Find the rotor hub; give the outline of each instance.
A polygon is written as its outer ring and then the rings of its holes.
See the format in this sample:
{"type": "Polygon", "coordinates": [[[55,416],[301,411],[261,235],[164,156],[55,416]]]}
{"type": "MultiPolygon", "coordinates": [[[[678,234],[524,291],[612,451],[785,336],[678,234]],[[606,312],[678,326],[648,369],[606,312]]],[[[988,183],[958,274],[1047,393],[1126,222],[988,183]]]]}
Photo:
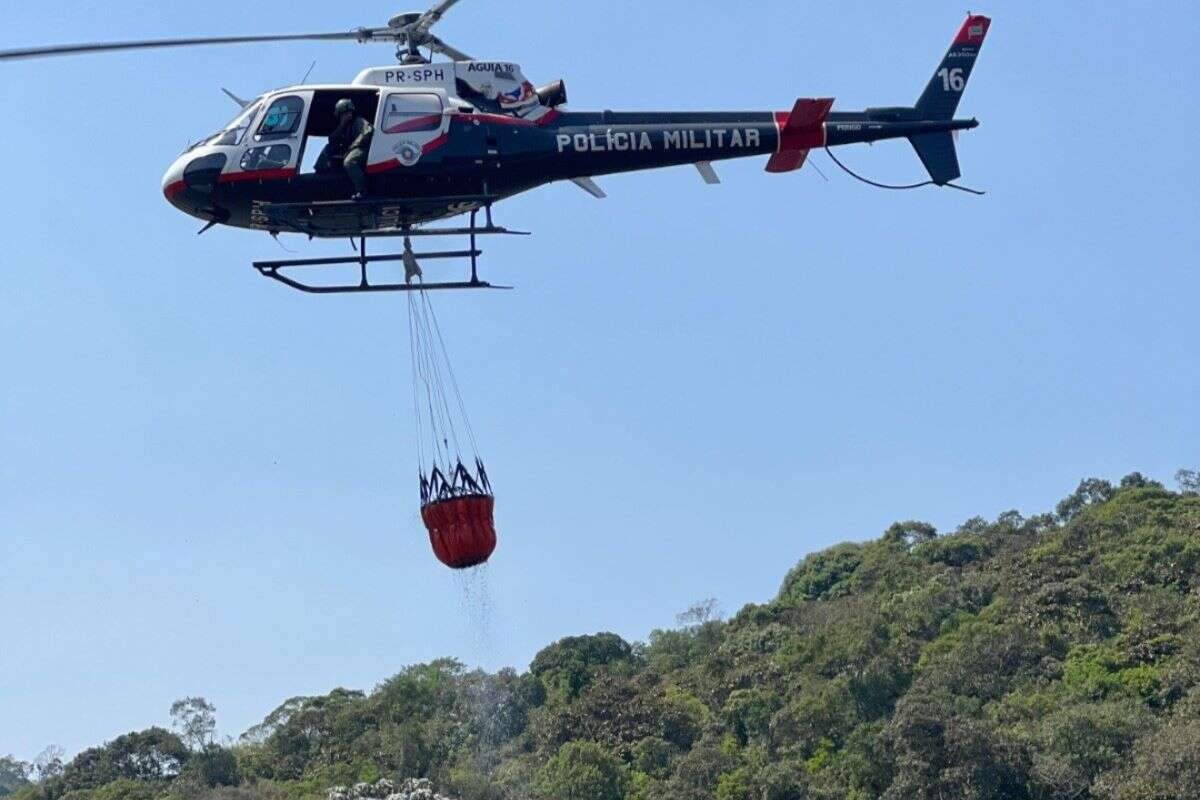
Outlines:
{"type": "Polygon", "coordinates": [[[393,16],[388,23],[388,27],[395,29],[402,29],[418,21],[422,16],[422,12],[406,12],[393,16]]]}

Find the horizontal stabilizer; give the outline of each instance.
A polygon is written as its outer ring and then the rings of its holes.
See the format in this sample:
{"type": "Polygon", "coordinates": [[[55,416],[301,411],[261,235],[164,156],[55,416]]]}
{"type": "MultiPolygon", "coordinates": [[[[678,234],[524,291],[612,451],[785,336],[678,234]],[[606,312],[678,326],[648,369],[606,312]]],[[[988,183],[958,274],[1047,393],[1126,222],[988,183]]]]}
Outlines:
{"type": "Polygon", "coordinates": [[[592,178],[588,177],[570,179],[570,181],[597,199],[605,199],[607,195],[595,182],[592,178]]]}
{"type": "Polygon", "coordinates": [[[826,142],[825,123],[834,102],[833,98],[799,99],[790,113],[776,114],[776,121],[779,126],[779,149],[771,158],[766,168],[768,172],[779,173],[797,170],[803,166],[811,149],[824,146],[826,142]]]}

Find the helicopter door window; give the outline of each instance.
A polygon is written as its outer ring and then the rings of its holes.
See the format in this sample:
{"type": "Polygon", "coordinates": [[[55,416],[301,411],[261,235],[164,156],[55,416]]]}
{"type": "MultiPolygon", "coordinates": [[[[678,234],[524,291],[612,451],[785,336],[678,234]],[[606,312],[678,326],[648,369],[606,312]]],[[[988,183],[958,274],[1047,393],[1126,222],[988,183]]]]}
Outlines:
{"type": "Polygon", "coordinates": [[[304,101],[299,96],[286,96],[272,100],[256,136],[257,140],[281,138],[293,135],[299,127],[304,112],[304,101]]]}
{"type": "Polygon", "coordinates": [[[402,133],[435,131],[441,129],[443,118],[443,106],[440,97],[434,94],[405,94],[391,94],[387,99],[382,125],[383,133],[389,135],[402,133]]]}
{"type": "Polygon", "coordinates": [[[292,158],[292,148],[285,144],[279,144],[260,147],[255,147],[248,149],[241,159],[240,166],[243,171],[250,172],[281,169],[287,168],[292,158]]]}

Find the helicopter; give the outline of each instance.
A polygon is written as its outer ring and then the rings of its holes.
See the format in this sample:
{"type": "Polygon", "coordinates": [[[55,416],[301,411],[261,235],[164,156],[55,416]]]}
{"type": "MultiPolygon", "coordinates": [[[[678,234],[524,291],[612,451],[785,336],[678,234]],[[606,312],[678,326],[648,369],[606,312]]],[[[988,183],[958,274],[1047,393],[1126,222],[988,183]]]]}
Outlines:
{"type": "Polygon", "coordinates": [[[201,234],[219,225],[318,238],[349,238],[355,245],[355,256],[253,262],[259,273],[294,289],[317,294],[364,292],[502,288],[479,279],[477,236],[529,234],[496,225],[492,211],[496,202],[556,181],[570,181],[598,199],[606,196],[594,179],[601,175],[693,164],[706,184],[719,184],[714,161],[768,155],[767,172],[784,173],[802,169],[813,149],[907,138],[930,176],[925,185],[963,189],[954,137],[979,125],[978,120],[954,117],[992,20],[970,12],[916,105],[834,112],[832,98],[801,98],[783,112],[577,112],[566,109],[567,91],[562,79],[536,88],[515,62],[475,60],[430,32],[458,0],[443,0],[427,11],[398,14],[384,26],[329,33],[213,37],[67,45],[0,51],[0,61],[129,50],[310,40],[395,43],[397,64],[364,69],[348,84],[295,85],[247,101],[225,91],[240,106],[234,121],[188,148],[168,168],[161,184],[168,203],[205,223],[201,234]],[[310,172],[302,168],[309,143],[331,135],[339,124],[334,109],[345,99],[374,129],[365,164],[367,195],[359,198],[345,171],[310,172]],[[423,282],[420,263],[432,259],[468,260],[471,276],[463,281],[423,282]],[[359,266],[355,282],[316,286],[295,276],[294,269],[359,266]],[[410,240],[419,237],[469,236],[467,250],[415,253],[410,240]],[[371,282],[367,267],[380,262],[403,262],[405,282],[371,282]],[[367,240],[402,238],[402,253],[367,255],[367,240]],[[465,227],[429,227],[429,223],[469,215],[465,227]]]}

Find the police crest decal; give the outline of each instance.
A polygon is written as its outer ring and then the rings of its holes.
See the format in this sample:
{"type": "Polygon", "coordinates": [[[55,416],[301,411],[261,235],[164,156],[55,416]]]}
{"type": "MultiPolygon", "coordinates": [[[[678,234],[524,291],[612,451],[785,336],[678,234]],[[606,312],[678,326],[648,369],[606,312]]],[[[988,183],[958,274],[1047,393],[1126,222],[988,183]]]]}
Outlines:
{"type": "Polygon", "coordinates": [[[410,167],[416,165],[422,156],[422,147],[418,144],[410,140],[405,140],[396,144],[393,150],[399,161],[403,166],[410,167]]]}

